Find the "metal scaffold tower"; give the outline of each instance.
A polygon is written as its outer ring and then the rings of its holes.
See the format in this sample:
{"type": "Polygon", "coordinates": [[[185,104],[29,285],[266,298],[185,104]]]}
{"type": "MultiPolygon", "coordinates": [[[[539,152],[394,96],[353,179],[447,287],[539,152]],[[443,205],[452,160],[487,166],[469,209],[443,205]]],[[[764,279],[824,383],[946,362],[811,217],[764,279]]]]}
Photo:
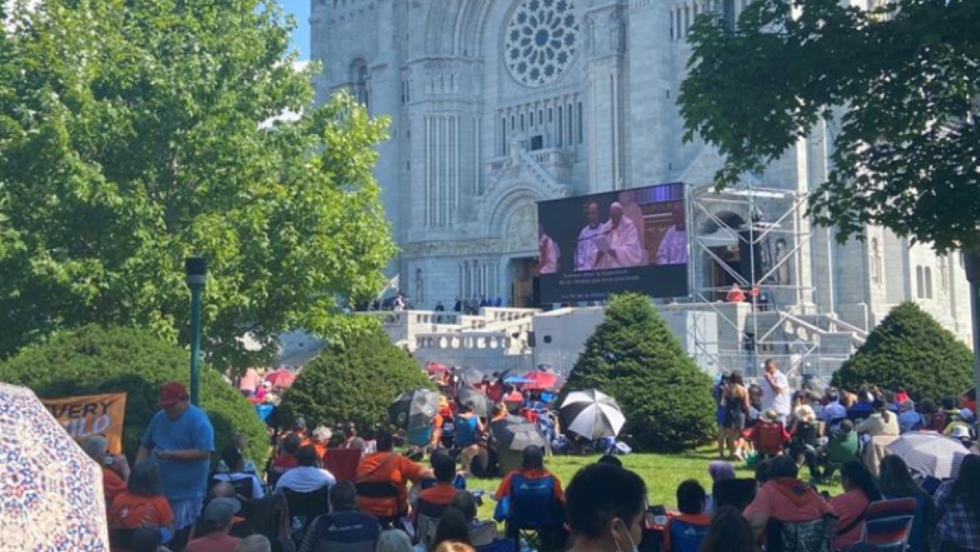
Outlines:
{"type": "MultiPolygon", "coordinates": [[[[804,269],[809,266],[807,245],[810,239],[810,224],[805,212],[808,196],[805,192],[756,186],[750,183],[718,192],[712,185],[687,187],[688,230],[691,244],[689,267],[691,302],[708,307],[701,312],[716,312],[718,331],[715,363],[718,369],[741,370],[749,377],[759,376],[763,358],[775,358],[786,371],[802,373],[810,363],[819,364],[820,346],[819,335],[822,330],[805,316],[813,313],[813,288],[804,269]]],[[[707,348],[698,347],[698,355],[707,355],[707,348]]],[[[703,336],[694,335],[696,345],[703,336]]]]}

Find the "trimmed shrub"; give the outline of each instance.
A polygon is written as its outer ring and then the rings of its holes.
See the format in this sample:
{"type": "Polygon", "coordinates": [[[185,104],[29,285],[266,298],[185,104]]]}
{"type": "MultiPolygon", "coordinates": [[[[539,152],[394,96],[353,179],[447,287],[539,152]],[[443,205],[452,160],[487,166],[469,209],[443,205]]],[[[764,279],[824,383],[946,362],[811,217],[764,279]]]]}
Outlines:
{"type": "Polygon", "coordinates": [[[674,451],[696,446],[711,437],[716,427],[714,416],[715,407],[711,394],[712,381],[687,355],[647,297],[636,294],[623,294],[611,298],[605,312],[605,319],[587,341],[585,350],[579,358],[565,388],[565,393],[576,390],[597,389],[615,398],[626,416],[627,424],[624,430],[636,447],[643,450],[674,451]]]}
{"type": "Polygon", "coordinates": [[[393,344],[385,332],[376,324],[370,324],[345,340],[332,343],[315,359],[305,367],[294,384],[285,394],[279,409],[281,422],[290,422],[299,416],[304,417],[310,427],[323,424],[328,426],[350,421],[364,428],[387,423],[387,408],[399,393],[419,387],[436,388],[424,372],[407,353],[393,344]]]}
{"type": "MultiPolygon", "coordinates": [[[[29,387],[40,397],[53,397],[124,392],[128,393],[123,439],[124,452],[131,460],[135,458],[140,439],[150,419],[157,410],[158,387],[167,381],[189,382],[189,353],[180,347],[159,339],[147,330],[118,327],[105,328],[89,325],[72,331],[58,334],[40,346],[24,349],[0,365],[0,381],[29,387]]],[[[230,444],[235,434],[244,434],[248,440],[247,456],[259,466],[264,465],[268,455],[268,436],[264,425],[249,402],[214,369],[203,364],[201,371],[201,401],[215,429],[215,446],[218,451],[230,444]]]]}
{"type": "Polygon", "coordinates": [[[832,381],[833,385],[853,391],[865,384],[876,385],[885,389],[904,388],[915,402],[928,398],[937,402],[945,396],[956,397],[973,385],[972,353],[967,346],[913,302],[906,302],[894,307],[889,314],[869,335],[865,344],[849,358],[835,374],[832,381]]]}

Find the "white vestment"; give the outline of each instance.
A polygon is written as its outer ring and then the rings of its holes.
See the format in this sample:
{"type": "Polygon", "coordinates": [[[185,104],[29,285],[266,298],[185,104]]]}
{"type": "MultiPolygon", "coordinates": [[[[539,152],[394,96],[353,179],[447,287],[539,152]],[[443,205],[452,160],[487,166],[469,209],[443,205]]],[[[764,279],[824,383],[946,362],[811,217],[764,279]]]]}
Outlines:
{"type": "Polygon", "coordinates": [[[556,242],[546,235],[542,235],[539,239],[539,252],[540,256],[539,263],[539,274],[550,274],[557,273],[559,264],[560,251],[556,242]]]}
{"type": "Polygon", "coordinates": [[[686,264],[688,260],[686,230],[679,230],[673,225],[665,234],[659,246],[656,258],[656,264],[661,266],[665,265],[686,264]]]}
{"type": "Polygon", "coordinates": [[[595,269],[598,250],[595,243],[595,239],[604,234],[603,225],[597,223],[595,227],[587,226],[582,229],[578,237],[575,258],[575,271],[590,271],[595,269]]]}
{"type": "Polygon", "coordinates": [[[643,261],[643,250],[640,244],[637,230],[632,221],[624,216],[620,220],[619,226],[614,227],[612,219],[603,225],[604,232],[609,243],[609,249],[615,252],[615,256],[610,252],[606,253],[599,258],[596,269],[610,269],[640,266],[643,261]]]}

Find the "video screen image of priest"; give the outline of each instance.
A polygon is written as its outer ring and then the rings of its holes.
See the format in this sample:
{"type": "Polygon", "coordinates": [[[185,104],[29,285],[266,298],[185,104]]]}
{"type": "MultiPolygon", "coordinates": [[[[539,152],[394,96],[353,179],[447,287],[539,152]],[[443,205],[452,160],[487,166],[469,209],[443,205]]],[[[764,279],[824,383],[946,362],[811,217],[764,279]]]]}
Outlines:
{"type": "Polygon", "coordinates": [[[538,203],[538,235],[540,290],[542,303],[602,301],[614,293],[632,291],[660,298],[686,296],[688,292],[688,245],[683,183],[671,183],[542,202],[538,203]]]}

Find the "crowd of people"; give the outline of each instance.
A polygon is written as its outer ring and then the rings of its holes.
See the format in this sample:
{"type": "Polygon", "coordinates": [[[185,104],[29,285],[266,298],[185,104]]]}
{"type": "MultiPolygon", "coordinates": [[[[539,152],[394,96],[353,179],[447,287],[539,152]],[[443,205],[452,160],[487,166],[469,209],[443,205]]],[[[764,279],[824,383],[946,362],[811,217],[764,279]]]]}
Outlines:
{"type": "Polygon", "coordinates": [[[295,419],[289,431],[270,434],[271,460],[260,468],[246,457],[247,442],[239,436],[225,450],[215,451],[213,427],[205,413],[189,403],[186,388],[170,382],[159,389],[159,409],[145,431],[132,469],[124,457],[108,455],[106,439],[91,435],[81,445],[103,467],[106,508],[113,550],[119,552],[214,552],[290,550],[313,552],[506,552],[526,547],[544,551],[742,552],[752,550],[868,550],[868,528],[883,511],[911,519],[905,547],[912,552],[980,551],[980,455],[966,455],[953,479],[932,481],[910,470],[901,457],[881,453],[874,439],[918,431],[935,431],[971,442],[974,405],[969,396],[944,400],[938,409],[926,402],[914,406],[904,392],[862,388],[853,393],[830,388],[819,394],[805,388],[794,392],[774,362],[768,362],[759,386],[748,386],[738,372],[725,375],[717,385],[720,459],[709,466],[710,490],[691,479],[677,487],[675,506],[648,505],[645,481],[610,454],[576,472],[567,487],[546,465],[552,441],[523,447],[515,464],[493,458],[493,421],[518,415],[530,422],[546,417],[560,436],[549,392],[528,392],[518,401],[503,377],[489,377],[475,384],[489,399],[489,413],[477,413],[472,402],[454,394],[452,377],[444,382],[440,412],[426,431],[397,435],[373,427],[362,435],[354,424],[309,429],[304,419],[295,419]],[[502,480],[492,498],[496,504],[494,519],[478,519],[483,493],[467,489],[468,479],[492,475],[487,465],[495,465],[502,480]],[[756,477],[739,479],[731,460],[751,459],[756,477]],[[817,489],[836,473],[843,491],[835,497],[817,489]],[[801,466],[809,470],[809,478],[800,477],[801,466]]]}
{"type": "Polygon", "coordinates": [[[969,450],[976,442],[976,401],[972,391],[957,397],[945,397],[939,406],[927,399],[916,405],[904,389],[888,390],[863,385],[853,392],[830,387],[817,391],[806,385],[796,391],[792,389],[785,374],[780,371],[775,361],[767,359],[763,376],[758,384],[747,385],[740,372],[723,373],[713,390],[719,432],[716,440],[720,457],[753,462],[785,452],[808,468],[812,479],[821,480],[833,475],[835,467],[848,460],[860,459],[873,475],[878,475],[880,462],[887,455],[886,446],[900,435],[911,432],[932,431],[958,440],[969,450]]]}

